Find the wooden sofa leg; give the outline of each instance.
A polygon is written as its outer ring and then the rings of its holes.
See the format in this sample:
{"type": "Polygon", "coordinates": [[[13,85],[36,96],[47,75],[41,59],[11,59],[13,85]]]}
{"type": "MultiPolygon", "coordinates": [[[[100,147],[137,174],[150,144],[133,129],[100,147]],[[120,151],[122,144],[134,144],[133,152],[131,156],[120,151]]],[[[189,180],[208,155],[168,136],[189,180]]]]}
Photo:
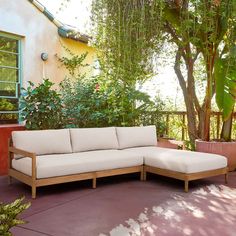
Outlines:
{"type": "Polygon", "coordinates": [[[140,176],[140,180],[143,181],[144,181],[144,167],[141,168],[140,176]]]}
{"type": "Polygon", "coordinates": [[[93,184],[93,189],[97,188],[96,187],[96,177],[94,177],[93,179],[93,183],[92,186],[93,184]]]}
{"type": "Polygon", "coordinates": [[[189,181],[187,180],[185,180],[185,188],[184,189],[186,193],[189,191],[189,181]]]}
{"type": "Polygon", "coordinates": [[[226,173],[225,176],[225,184],[228,184],[228,173],[226,173]]]}
{"type": "Polygon", "coordinates": [[[35,199],[36,197],[36,186],[33,185],[32,188],[32,198],[35,199]]]}
{"type": "Polygon", "coordinates": [[[12,177],[10,176],[8,176],[8,183],[9,185],[12,184],[12,177]]]}
{"type": "Polygon", "coordinates": [[[143,176],[143,181],[146,181],[147,179],[147,173],[144,167],[143,176]]]}

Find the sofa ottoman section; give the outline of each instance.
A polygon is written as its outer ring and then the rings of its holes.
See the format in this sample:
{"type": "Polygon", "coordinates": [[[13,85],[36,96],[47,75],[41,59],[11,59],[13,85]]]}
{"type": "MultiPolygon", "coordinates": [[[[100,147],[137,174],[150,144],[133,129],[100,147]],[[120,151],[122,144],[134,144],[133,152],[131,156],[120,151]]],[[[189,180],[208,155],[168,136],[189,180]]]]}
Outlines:
{"type": "Polygon", "coordinates": [[[223,174],[227,177],[227,158],[223,156],[214,154],[205,153],[180,150],[166,148],[152,147],[139,147],[135,148],[124,149],[127,151],[141,155],[144,157],[144,172],[146,177],[146,172],[156,173],[157,174],[182,180],[186,181],[185,182],[185,191],[188,192],[188,182],[191,180],[199,179],[213,176],[223,174]]]}

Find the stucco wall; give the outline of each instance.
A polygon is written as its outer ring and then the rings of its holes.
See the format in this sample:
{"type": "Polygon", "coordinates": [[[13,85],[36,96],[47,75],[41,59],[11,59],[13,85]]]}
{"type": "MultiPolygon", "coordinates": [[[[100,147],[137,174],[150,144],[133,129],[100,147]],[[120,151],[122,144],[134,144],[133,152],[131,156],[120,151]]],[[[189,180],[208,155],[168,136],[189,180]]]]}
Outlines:
{"type": "Polygon", "coordinates": [[[38,83],[42,81],[43,77],[46,77],[57,84],[65,77],[66,71],[60,64],[55,56],[56,53],[59,57],[65,55],[65,51],[61,46],[60,41],[74,53],[83,53],[88,51],[89,53],[85,63],[92,64],[95,58],[95,50],[85,44],[69,39],[64,39],[59,36],[57,32],[57,28],[49,19],[27,0],[0,0],[0,32],[14,34],[22,37],[22,56],[23,62],[22,85],[26,86],[28,80],[38,83]],[[42,52],[48,53],[49,57],[47,61],[43,62],[40,57],[42,52]]]}

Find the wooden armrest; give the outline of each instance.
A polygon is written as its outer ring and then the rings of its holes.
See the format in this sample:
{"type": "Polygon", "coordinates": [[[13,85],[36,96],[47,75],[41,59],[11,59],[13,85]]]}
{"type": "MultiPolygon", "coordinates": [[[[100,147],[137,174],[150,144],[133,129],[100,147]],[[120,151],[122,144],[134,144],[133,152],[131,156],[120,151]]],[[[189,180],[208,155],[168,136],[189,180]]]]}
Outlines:
{"type": "MultiPolygon", "coordinates": [[[[21,155],[25,157],[29,157],[31,158],[32,166],[32,180],[33,184],[35,184],[36,178],[36,154],[34,153],[19,149],[9,145],[9,150],[8,148],[9,153],[8,157],[9,169],[13,168],[12,167],[12,160],[14,157],[13,153],[14,154],[16,154],[21,155]]],[[[10,142],[9,143],[10,145],[10,142]]]]}
{"type": "Polygon", "coordinates": [[[10,148],[9,146],[9,152],[20,155],[27,157],[29,157],[33,159],[33,157],[34,159],[36,155],[35,154],[35,153],[30,152],[16,148],[11,146],[10,148]]]}

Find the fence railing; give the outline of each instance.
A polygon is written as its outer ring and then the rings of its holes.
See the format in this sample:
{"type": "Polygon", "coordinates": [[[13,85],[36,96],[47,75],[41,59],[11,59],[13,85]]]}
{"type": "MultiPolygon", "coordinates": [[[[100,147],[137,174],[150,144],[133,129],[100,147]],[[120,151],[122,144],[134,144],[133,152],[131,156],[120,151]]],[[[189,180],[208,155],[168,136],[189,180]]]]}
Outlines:
{"type": "MultiPolygon", "coordinates": [[[[165,124],[165,135],[169,137],[175,138],[179,140],[184,140],[188,139],[187,126],[187,113],[184,111],[162,111],[158,114],[162,116],[162,120],[164,120],[165,124]]],[[[220,112],[211,112],[210,133],[211,138],[215,139],[219,139],[220,137],[220,133],[223,122],[222,121],[222,113],[220,112]]],[[[236,137],[236,111],[233,115],[232,135],[232,139],[236,137]]]]}

